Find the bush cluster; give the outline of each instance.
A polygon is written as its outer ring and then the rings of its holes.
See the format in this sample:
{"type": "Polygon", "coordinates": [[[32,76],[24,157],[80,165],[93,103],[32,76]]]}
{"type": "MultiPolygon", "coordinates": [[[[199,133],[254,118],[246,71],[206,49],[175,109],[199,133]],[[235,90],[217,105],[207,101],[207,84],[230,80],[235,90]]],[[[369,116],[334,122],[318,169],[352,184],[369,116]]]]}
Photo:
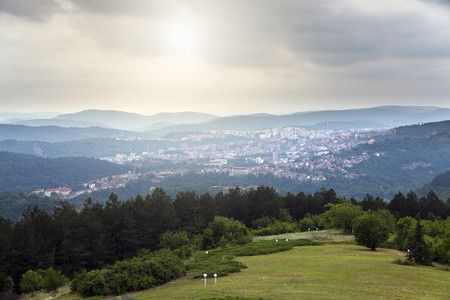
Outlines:
{"type": "Polygon", "coordinates": [[[168,250],[162,250],[151,254],[139,256],[129,260],[120,261],[109,267],[101,270],[95,270],[79,274],[74,280],[71,287],[72,291],[77,291],[82,297],[117,295],[129,292],[150,288],[169,281],[182,275],[185,270],[182,260],[175,254],[168,250]]]}
{"type": "Polygon", "coordinates": [[[245,225],[245,224],[232,218],[228,218],[219,216],[216,216],[212,222],[210,222],[208,228],[204,229],[201,245],[201,250],[213,249],[219,247],[224,248],[231,245],[242,245],[248,243],[252,241],[249,231],[245,225]]]}
{"type": "MultiPolygon", "coordinates": [[[[438,217],[434,219],[434,216],[428,216],[429,219],[420,221],[423,227],[423,242],[429,249],[429,258],[433,261],[445,264],[450,264],[450,217],[448,217],[444,220],[438,217]]],[[[394,240],[397,249],[406,251],[412,247],[414,247],[413,237],[418,224],[418,220],[408,216],[400,219],[397,221],[395,230],[396,236],[394,240]]]]}
{"type": "Polygon", "coordinates": [[[48,292],[55,290],[68,282],[70,280],[59,271],[49,268],[45,271],[40,269],[36,271],[30,270],[23,274],[20,283],[20,289],[22,293],[32,293],[38,291],[42,289],[48,292]]]}

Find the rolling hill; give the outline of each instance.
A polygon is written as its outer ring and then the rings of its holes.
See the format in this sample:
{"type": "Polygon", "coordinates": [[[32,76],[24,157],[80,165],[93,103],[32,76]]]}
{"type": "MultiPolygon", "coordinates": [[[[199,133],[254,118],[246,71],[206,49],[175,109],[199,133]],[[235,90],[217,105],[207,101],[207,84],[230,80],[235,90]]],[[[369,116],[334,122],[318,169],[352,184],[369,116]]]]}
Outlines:
{"type": "Polygon", "coordinates": [[[0,141],[5,140],[30,141],[60,142],[67,141],[73,141],[94,138],[115,138],[135,136],[148,136],[145,134],[122,130],[110,129],[101,127],[73,128],[72,127],[68,128],[56,126],[44,126],[38,127],[32,126],[16,125],[0,124],[0,141]]]}
{"type": "Polygon", "coordinates": [[[450,201],[450,170],[435,176],[430,183],[426,184],[420,189],[418,190],[418,194],[424,195],[426,194],[431,190],[441,199],[445,200],[450,201]]]}
{"type": "Polygon", "coordinates": [[[55,159],[36,157],[36,156],[0,151],[0,191],[22,192],[29,193],[37,188],[41,188],[45,189],[66,186],[73,187],[85,182],[107,176],[124,173],[130,170],[128,167],[107,162],[96,159],[79,157],[68,157],[55,159]]]}
{"type": "Polygon", "coordinates": [[[113,128],[125,130],[138,130],[159,123],[164,122],[172,124],[189,124],[206,122],[217,118],[217,116],[207,114],[192,112],[168,113],[162,113],[151,116],[147,116],[139,114],[119,111],[105,110],[87,110],[81,112],[70,114],[63,114],[56,117],[52,120],[68,120],[90,122],[99,122],[113,128]]]}

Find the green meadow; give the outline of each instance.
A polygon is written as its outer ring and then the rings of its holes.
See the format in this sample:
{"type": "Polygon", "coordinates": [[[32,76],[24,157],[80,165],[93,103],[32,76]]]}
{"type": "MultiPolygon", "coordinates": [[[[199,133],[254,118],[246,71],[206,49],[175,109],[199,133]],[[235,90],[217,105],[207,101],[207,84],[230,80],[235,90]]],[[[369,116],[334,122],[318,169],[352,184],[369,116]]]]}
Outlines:
{"type": "Polygon", "coordinates": [[[214,283],[213,274],[208,274],[206,288],[203,279],[193,279],[188,276],[174,282],[149,290],[129,295],[139,300],[148,299],[198,299],[219,298],[227,296],[251,298],[276,299],[425,299],[450,299],[450,272],[443,271],[433,267],[396,265],[392,262],[405,256],[404,252],[388,249],[378,249],[374,252],[366,248],[349,243],[337,244],[333,243],[316,246],[307,246],[295,247],[291,250],[272,254],[240,257],[235,258],[248,267],[240,272],[217,278],[217,284],[214,283]]]}
{"type": "MultiPolygon", "coordinates": [[[[251,244],[209,251],[209,256],[223,256],[224,260],[240,253],[254,253],[258,247],[264,248],[265,253],[270,253],[275,248],[283,248],[282,252],[251,256],[240,256],[233,258],[247,267],[240,272],[218,277],[216,285],[212,274],[221,272],[209,270],[206,282],[190,271],[182,278],[155,288],[122,296],[110,297],[108,299],[198,299],[238,299],[450,299],[450,272],[434,267],[397,265],[393,261],[405,258],[405,253],[396,250],[379,248],[375,251],[354,244],[352,236],[341,235],[338,231],[323,231],[318,233],[298,233],[267,237],[259,237],[251,244]],[[305,243],[305,238],[322,240],[324,244],[316,245],[295,246],[305,243]],[[266,243],[272,243],[277,246],[268,245],[266,243]],[[294,247],[287,247],[287,243],[294,247]]],[[[81,299],[70,292],[66,286],[61,294],[39,294],[29,298],[34,300],[47,299],[62,299],[66,300],[81,299]]],[[[200,257],[206,255],[206,252],[197,252],[189,263],[200,257]]],[[[100,297],[86,299],[102,299],[100,297]]]]}

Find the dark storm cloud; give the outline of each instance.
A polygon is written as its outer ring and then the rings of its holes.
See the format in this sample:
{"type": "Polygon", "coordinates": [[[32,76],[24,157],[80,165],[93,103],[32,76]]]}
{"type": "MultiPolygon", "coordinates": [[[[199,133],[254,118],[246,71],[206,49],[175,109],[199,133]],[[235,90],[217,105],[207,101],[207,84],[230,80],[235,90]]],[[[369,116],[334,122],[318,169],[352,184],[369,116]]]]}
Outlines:
{"type": "Polygon", "coordinates": [[[364,61],[378,60],[388,57],[409,58],[413,57],[426,58],[450,56],[450,52],[446,51],[450,45],[449,32],[435,24],[431,18],[419,10],[411,11],[373,11],[370,6],[362,7],[348,1],[324,1],[247,1],[236,3],[224,2],[214,10],[208,11],[216,22],[210,30],[217,30],[221,39],[214,39],[210,46],[209,56],[224,62],[234,62],[258,65],[273,61],[280,49],[288,50],[300,60],[304,59],[326,65],[341,65],[364,61]]]}
{"type": "Polygon", "coordinates": [[[59,4],[53,0],[0,0],[0,13],[6,13],[31,20],[36,21],[44,21],[54,13],[62,10],[59,4]]]}

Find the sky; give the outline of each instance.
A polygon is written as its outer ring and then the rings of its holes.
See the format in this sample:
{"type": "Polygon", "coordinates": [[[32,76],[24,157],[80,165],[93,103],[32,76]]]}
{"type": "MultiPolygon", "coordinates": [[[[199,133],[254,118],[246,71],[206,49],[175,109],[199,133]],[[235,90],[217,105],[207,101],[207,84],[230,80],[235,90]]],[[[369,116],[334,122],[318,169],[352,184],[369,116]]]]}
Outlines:
{"type": "Polygon", "coordinates": [[[435,106],[450,107],[450,0],[223,0],[0,0],[0,111],[19,112],[51,111],[67,113],[91,109],[119,110],[150,115],[161,112],[194,111],[221,115],[260,113],[284,114],[312,110],[333,110],[391,105],[435,106]]]}

